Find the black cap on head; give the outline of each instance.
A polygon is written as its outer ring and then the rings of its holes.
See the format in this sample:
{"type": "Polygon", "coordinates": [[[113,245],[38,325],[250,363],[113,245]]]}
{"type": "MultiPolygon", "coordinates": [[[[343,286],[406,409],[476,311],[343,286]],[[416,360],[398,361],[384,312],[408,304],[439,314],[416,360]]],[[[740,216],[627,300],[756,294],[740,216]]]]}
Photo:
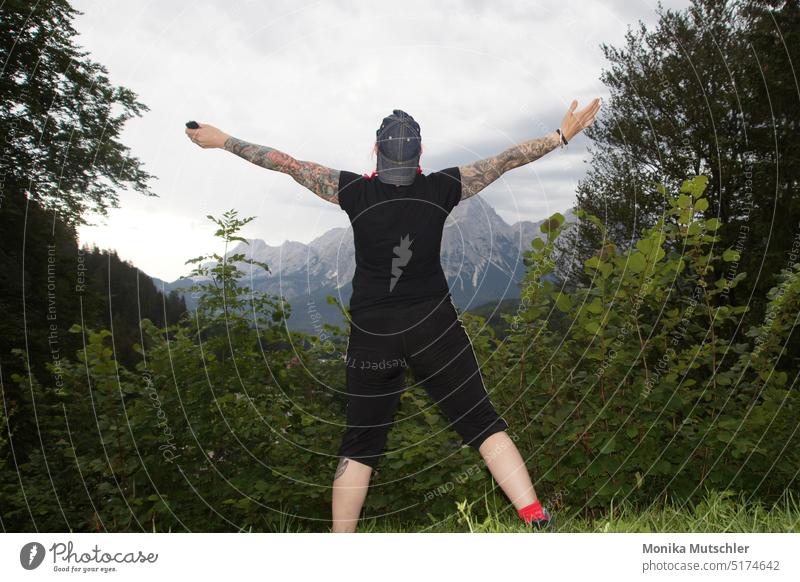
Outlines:
{"type": "Polygon", "coordinates": [[[416,177],[421,151],[421,136],[419,124],[408,114],[401,110],[395,109],[391,115],[383,119],[382,123],[376,134],[376,140],[378,145],[377,164],[378,178],[385,183],[395,185],[409,185],[413,183],[416,177]]]}

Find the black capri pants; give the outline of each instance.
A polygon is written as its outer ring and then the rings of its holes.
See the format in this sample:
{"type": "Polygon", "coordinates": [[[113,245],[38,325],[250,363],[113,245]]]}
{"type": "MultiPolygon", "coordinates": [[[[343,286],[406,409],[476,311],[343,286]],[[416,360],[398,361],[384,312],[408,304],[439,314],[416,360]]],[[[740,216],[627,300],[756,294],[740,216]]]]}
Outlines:
{"type": "Polygon", "coordinates": [[[489,435],[508,429],[508,424],[496,411],[489,399],[472,345],[449,295],[408,306],[387,309],[375,308],[357,315],[353,314],[346,355],[347,425],[337,456],[350,458],[375,468],[383,456],[388,434],[402,393],[405,388],[405,370],[409,368],[461,438],[463,443],[477,449],[489,435]]]}

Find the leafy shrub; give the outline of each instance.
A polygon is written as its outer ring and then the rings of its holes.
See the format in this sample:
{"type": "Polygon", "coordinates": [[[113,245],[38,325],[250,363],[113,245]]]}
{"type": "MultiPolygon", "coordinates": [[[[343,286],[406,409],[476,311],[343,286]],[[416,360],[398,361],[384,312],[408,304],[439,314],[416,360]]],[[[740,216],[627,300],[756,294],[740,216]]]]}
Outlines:
{"type": "MultiPolygon", "coordinates": [[[[747,330],[748,343],[735,334],[738,319],[748,307],[730,305],[728,292],[746,276],[736,271],[737,252],[716,247],[718,220],[703,220],[705,177],[687,180],[676,197],[661,189],[670,210],[625,253],[606,243],[584,266],[593,283],[568,291],[553,276],[555,244],[565,225],[558,213],[542,225],[546,240],[534,239],[525,255],[527,270],[518,311],[504,315],[508,334],[499,339],[481,316],[461,314],[481,366],[486,386],[534,476],[540,496],[555,509],[566,507],[590,515],[612,503],[647,504],[667,496],[698,502],[708,490],[738,491],[763,501],[775,500],[793,484],[800,461],[797,444],[798,400],[788,374],[797,367],[796,357],[783,351],[800,312],[800,266],[793,264],[781,273],[762,324],[747,330]]],[[[84,345],[73,362],[62,359],[45,383],[29,372],[14,377],[28,403],[9,402],[0,412],[3,425],[19,409],[35,410],[40,446],[21,464],[11,454],[12,433],[0,436],[0,493],[4,528],[12,530],[137,531],[328,530],[331,481],[344,425],[344,330],[326,325],[327,338],[288,331],[289,306],[278,297],[258,292],[243,284],[246,266],[255,262],[227,250],[247,221],[231,211],[214,221],[226,251],[193,259],[197,308],[177,324],[161,328],[143,320],[139,364],[129,369],[119,363],[112,333],[72,326],[84,345]]],[[[479,455],[461,442],[410,373],[384,459],[374,476],[364,515],[418,525],[458,519],[457,501],[482,499],[495,486],[479,455]]],[[[602,221],[585,213],[581,217],[603,231],[602,221]]]]}
{"type": "MultiPolygon", "coordinates": [[[[758,349],[724,333],[748,307],[727,304],[727,292],[746,276],[726,267],[738,259],[736,251],[717,247],[719,220],[701,218],[708,203],[703,194],[707,179],[699,176],[684,183],[678,196],[667,197],[670,210],[624,254],[608,243],[584,264],[593,284],[568,293],[545,276],[552,272],[554,244],[563,227],[563,217],[555,215],[542,226],[548,240],[535,240],[526,256],[528,266],[519,312],[506,318],[512,332],[505,343],[491,348],[504,373],[494,378],[500,401],[524,436],[520,442],[545,495],[585,508],[607,506],[613,497],[645,502],[670,492],[687,499],[697,495],[704,488],[734,488],[773,498],[791,485],[800,462],[796,445],[797,394],[788,384],[781,352],[800,309],[798,265],[786,270],[780,288],[771,292],[771,322],[747,334],[764,340],[758,349]]],[[[581,218],[604,230],[599,218],[583,214],[581,218]]]]}

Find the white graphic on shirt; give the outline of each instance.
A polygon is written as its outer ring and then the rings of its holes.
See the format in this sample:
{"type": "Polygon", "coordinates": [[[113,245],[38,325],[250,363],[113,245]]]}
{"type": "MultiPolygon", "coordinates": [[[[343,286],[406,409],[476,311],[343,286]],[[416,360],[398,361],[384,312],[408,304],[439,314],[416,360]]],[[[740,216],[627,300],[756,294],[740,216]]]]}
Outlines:
{"type": "Polygon", "coordinates": [[[390,281],[389,290],[391,292],[399,279],[403,272],[401,268],[407,265],[412,255],[412,251],[410,250],[410,246],[413,240],[409,240],[409,236],[408,234],[400,238],[400,244],[392,249],[395,256],[392,260],[392,267],[391,271],[392,277],[390,281]]]}

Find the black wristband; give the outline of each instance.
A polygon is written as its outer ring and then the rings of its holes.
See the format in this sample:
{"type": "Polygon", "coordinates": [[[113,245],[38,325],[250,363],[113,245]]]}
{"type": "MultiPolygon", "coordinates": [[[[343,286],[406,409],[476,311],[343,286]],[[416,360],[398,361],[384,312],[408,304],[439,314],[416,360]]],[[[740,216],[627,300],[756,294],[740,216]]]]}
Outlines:
{"type": "Polygon", "coordinates": [[[560,129],[561,128],[557,128],[556,131],[559,135],[560,136],[560,140],[564,145],[568,145],[568,141],[563,134],[560,129]]]}

